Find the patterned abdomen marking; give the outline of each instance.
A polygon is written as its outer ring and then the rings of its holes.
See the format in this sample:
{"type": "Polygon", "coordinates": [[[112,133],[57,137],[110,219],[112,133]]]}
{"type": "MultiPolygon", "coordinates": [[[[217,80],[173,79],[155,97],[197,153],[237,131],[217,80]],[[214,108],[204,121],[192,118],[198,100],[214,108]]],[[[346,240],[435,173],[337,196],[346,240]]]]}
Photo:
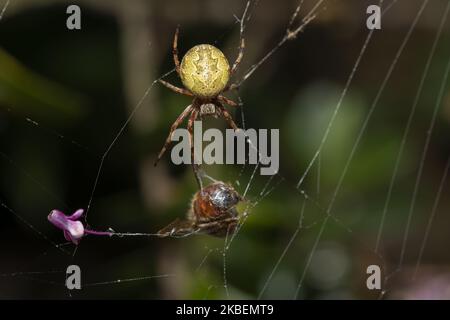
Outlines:
{"type": "Polygon", "coordinates": [[[211,45],[204,44],[198,45],[190,49],[183,58],[180,67],[180,71],[181,79],[185,87],[191,91],[196,96],[206,99],[216,97],[227,85],[230,75],[230,66],[224,54],[217,48],[211,45]]]}

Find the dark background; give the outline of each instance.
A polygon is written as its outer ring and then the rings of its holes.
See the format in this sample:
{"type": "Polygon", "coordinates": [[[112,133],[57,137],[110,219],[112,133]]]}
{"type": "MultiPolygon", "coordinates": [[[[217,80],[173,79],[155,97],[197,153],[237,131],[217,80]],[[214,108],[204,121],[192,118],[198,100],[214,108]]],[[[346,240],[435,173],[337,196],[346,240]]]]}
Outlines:
{"type": "MultiPolygon", "coordinates": [[[[176,25],[181,24],[179,47],[181,55],[197,43],[211,43],[222,49],[231,62],[236,56],[240,30],[236,20],[245,9],[245,1],[11,1],[0,21],[0,249],[0,298],[196,298],[256,298],[263,290],[262,298],[293,299],[323,221],[326,209],[358,133],[382,81],[422,2],[398,0],[382,19],[382,30],[375,32],[342,105],[320,159],[300,189],[307,194],[302,228],[296,228],[305,198],[295,187],[316,150],[368,33],[366,8],[377,1],[324,1],[317,17],[297,39],[282,46],[245,82],[241,90],[246,128],[280,128],[280,174],[269,181],[274,190],[257,204],[223,259],[224,240],[204,235],[180,239],[145,237],[86,237],[72,256],[73,245],[62,246],[68,254],[52,245],[64,243],[63,233],[48,223],[46,216],[55,207],[68,214],[88,205],[101,158],[152,82],[173,67],[171,44],[176,25]],[[64,288],[65,268],[71,263],[81,266],[84,289],[73,293],[64,288]],[[77,3],[82,9],[82,30],[66,30],[67,5],[77,3]],[[275,265],[292,236],[296,236],[279,265],[275,265]],[[171,275],[163,278],[143,278],[157,275],[171,275]],[[274,267],[270,282],[264,286],[274,267]]],[[[397,271],[416,176],[429,124],[450,52],[449,22],[446,24],[429,71],[405,147],[377,255],[374,251],[381,216],[401,139],[435,34],[447,1],[430,0],[390,78],[353,158],[332,212],[312,258],[297,298],[380,298],[380,291],[370,292],[365,286],[367,265],[378,264],[383,267],[383,298],[450,298],[449,210],[448,183],[444,187],[416,279],[411,278],[450,150],[450,99],[448,83],[432,135],[408,236],[404,262],[397,271]]],[[[196,187],[190,166],[172,166],[168,152],[156,169],[152,164],[166,137],[170,125],[190,100],[155,84],[105,159],[89,213],[89,225],[99,230],[154,233],[177,217],[184,217],[196,187]]],[[[251,14],[245,33],[247,47],[237,78],[263,57],[282,37],[298,2],[262,0],[250,6],[251,14]]],[[[253,166],[227,165],[204,168],[213,178],[229,182],[242,194],[252,174],[253,166]]],[[[250,185],[247,199],[256,202],[269,177],[256,175],[250,185]]],[[[222,120],[206,119],[204,127],[227,128],[222,120]]],[[[299,13],[302,18],[317,1],[307,0],[299,13]]],[[[232,110],[237,123],[242,125],[241,112],[232,110]]],[[[166,80],[181,85],[173,72],[166,80]]]]}

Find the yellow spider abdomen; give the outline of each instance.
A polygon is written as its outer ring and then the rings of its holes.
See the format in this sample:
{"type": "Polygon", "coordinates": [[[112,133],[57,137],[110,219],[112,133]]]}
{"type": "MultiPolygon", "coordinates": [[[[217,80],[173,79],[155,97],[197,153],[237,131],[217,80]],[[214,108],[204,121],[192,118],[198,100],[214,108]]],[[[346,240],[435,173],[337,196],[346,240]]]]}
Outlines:
{"type": "Polygon", "coordinates": [[[180,73],[181,79],[185,87],[189,90],[196,96],[207,99],[217,96],[227,85],[230,75],[230,67],[228,61],[222,51],[212,45],[202,44],[193,47],[186,53],[181,62],[180,69],[180,73]]]}

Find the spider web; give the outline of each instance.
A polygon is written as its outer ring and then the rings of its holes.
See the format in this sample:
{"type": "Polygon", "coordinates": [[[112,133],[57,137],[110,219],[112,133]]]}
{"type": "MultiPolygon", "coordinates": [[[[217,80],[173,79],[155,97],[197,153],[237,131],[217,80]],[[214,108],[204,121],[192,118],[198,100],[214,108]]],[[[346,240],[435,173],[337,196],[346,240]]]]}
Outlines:
{"type": "MultiPolygon", "coordinates": [[[[267,271],[254,297],[259,299],[273,296],[270,291],[275,281],[285,283],[279,278],[285,261],[295,255],[295,249],[301,249],[303,265],[297,262],[298,274],[294,276],[296,285],[291,288],[292,298],[297,299],[304,295],[303,289],[319,254],[323,254],[323,240],[331,224],[351,237],[357,231],[336,214],[336,205],[352,165],[382,98],[390,85],[394,86],[393,76],[399,63],[408,51],[408,46],[425,12],[431,5],[428,0],[422,0],[419,5],[376,91],[375,96],[352,141],[341,171],[328,201],[324,199],[324,191],[321,182],[324,168],[326,147],[345,101],[355,84],[355,80],[377,32],[369,29],[329,118],[323,129],[319,143],[296,181],[286,178],[281,170],[277,175],[264,178],[257,175],[260,164],[254,165],[244,164],[237,173],[236,186],[245,198],[250,199],[245,205],[239,225],[235,232],[228,234],[222,242],[213,241],[211,246],[207,245],[200,258],[194,263],[192,275],[194,279],[202,278],[199,274],[219,257],[221,261],[221,279],[209,280],[202,296],[208,299],[213,291],[220,298],[248,297],[236,289],[236,280],[230,276],[230,269],[236,262],[235,254],[242,254],[236,247],[247,244],[245,234],[249,221],[258,219],[260,204],[273,197],[279,188],[288,186],[297,199],[298,214],[290,220],[290,233],[280,245],[279,250],[271,251],[264,261],[267,271]],[[315,193],[307,191],[314,184],[315,193]],[[303,240],[307,245],[300,245],[303,240]]],[[[449,58],[445,69],[438,74],[440,84],[433,105],[426,115],[431,115],[418,161],[411,197],[402,231],[401,247],[397,257],[397,266],[393,268],[382,251],[382,241],[393,198],[395,184],[398,179],[407,143],[420,100],[424,93],[426,81],[430,76],[430,68],[441,43],[450,7],[450,2],[446,2],[438,23],[433,29],[435,33],[432,44],[425,55],[426,60],[421,67],[420,80],[413,96],[413,101],[409,110],[404,111],[407,116],[402,137],[398,146],[382,207],[380,211],[376,238],[373,242],[361,240],[363,250],[376,256],[383,266],[383,288],[378,296],[382,298],[394,288],[391,282],[395,276],[404,272],[405,259],[420,191],[423,187],[424,172],[438,118],[448,88],[449,58]]],[[[238,80],[239,90],[236,94],[241,105],[240,112],[242,129],[249,126],[245,116],[250,105],[241,97],[244,86],[252,86],[252,77],[263,69],[288,42],[301,41],[303,33],[309,32],[307,26],[314,23],[331,6],[335,6],[336,2],[324,0],[313,1],[308,11],[304,13],[306,1],[301,0],[294,9],[284,34],[274,47],[248,68],[238,80]]],[[[153,81],[117,131],[101,156],[86,210],[85,220],[95,214],[91,206],[95,201],[96,189],[103,176],[103,167],[126,130],[130,122],[137,114],[159,80],[171,74],[175,70],[170,70],[153,81]]],[[[409,281],[414,281],[420,270],[424,254],[446,185],[450,162],[450,157],[442,171],[432,202],[430,213],[426,219],[424,234],[419,246],[413,275],[409,281]]],[[[36,261],[43,260],[50,250],[56,249],[61,255],[76,263],[78,250],[67,243],[58,244],[27,219],[25,215],[9,206],[5,200],[0,199],[1,206],[21,223],[30,228],[30,232],[51,245],[50,249],[37,256],[36,261]]],[[[64,277],[65,269],[41,271],[30,271],[25,266],[23,270],[0,273],[0,279],[22,278],[64,288],[64,281],[48,280],[48,276],[64,277]]],[[[16,170],[47,195],[67,211],[72,207],[7,154],[0,150],[0,154],[12,170],[16,170]]],[[[83,283],[84,290],[130,282],[140,282],[157,279],[164,281],[184,276],[174,273],[146,275],[142,273],[138,276],[122,277],[110,280],[83,283]]],[[[243,9],[244,15],[235,14],[236,24],[243,35],[255,16],[261,1],[249,1],[243,9]]],[[[31,118],[24,118],[24,122],[33,128],[49,134],[76,148],[84,150],[88,148],[31,118]]],[[[154,237],[155,233],[131,232],[114,232],[118,237],[154,237]]],[[[383,9],[383,17],[401,1],[387,1],[379,0],[379,4],[383,9]]],[[[0,13],[0,26],[3,18],[10,3],[6,1],[0,13]]],[[[89,239],[85,239],[81,250],[89,250],[89,239]]]]}

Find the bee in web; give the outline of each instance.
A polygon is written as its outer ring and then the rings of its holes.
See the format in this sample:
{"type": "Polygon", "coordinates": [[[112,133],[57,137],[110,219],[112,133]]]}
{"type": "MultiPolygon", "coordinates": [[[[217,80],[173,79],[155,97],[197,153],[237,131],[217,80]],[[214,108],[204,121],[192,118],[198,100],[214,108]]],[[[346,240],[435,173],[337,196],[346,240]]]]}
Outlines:
{"type": "Polygon", "coordinates": [[[244,200],[232,186],[223,182],[217,181],[205,187],[196,193],[193,198],[186,219],[177,219],[162,229],[157,234],[161,237],[183,237],[195,234],[207,234],[219,237],[223,237],[234,232],[239,221],[239,214],[236,207],[240,202],[244,200]]]}

